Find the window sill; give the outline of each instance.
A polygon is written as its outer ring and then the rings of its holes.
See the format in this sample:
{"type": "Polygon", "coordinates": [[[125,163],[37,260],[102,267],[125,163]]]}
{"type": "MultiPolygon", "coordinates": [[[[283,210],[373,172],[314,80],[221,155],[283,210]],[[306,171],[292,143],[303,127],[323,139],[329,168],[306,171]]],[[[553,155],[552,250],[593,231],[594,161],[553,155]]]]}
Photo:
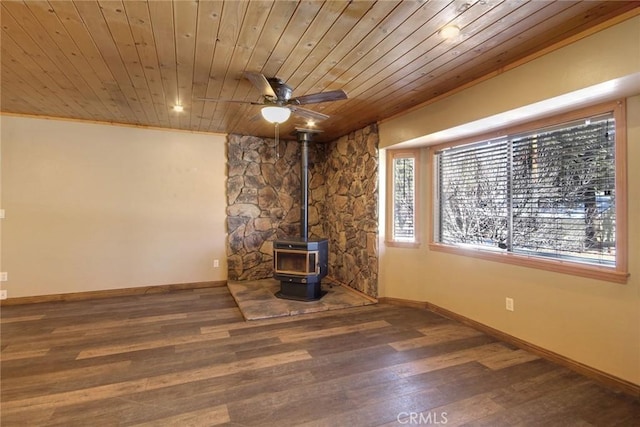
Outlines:
{"type": "Polygon", "coordinates": [[[448,245],[433,242],[428,245],[430,250],[471,257],[490,261],[499,262],[556,272],[622,284],[626,284],[629,273],[603,267],[591,266],[557,260],[549,260],[523,255],[508,253],[494,253],[478,249],[474,249],[460,248],[448,245]]]}
{"type": "Polygon", "coordinates": [[[419,248],[421,244],[418,242],[411,242],[391,241],[385,241],[385,245],[388,247],[409,248],[419,248]]]}

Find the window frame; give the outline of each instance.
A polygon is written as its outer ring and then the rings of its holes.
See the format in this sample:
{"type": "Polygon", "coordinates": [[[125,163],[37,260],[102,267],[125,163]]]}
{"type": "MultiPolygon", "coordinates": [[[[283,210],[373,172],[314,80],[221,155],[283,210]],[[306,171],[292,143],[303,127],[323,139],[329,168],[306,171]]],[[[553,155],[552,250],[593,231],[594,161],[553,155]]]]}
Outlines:
{"type": "Polygon", "coordinates": [[[433,208],[430,222],[429,249],[436,251],[550,271],[624,284],[629,277],[628,268],[627,187],[627,142],[626,107],[625,100],[617,100],[529,122],[462,139],[433,146],[429,151],[428,165],[432,180],[429,191],[429,205],[433,208]],[[435,234],[437,227],[439,201],[437,195],[438,176],[435,166],[435,153],[443,149],[503,137],[507,135],[528,132],[604,113],[613,113],[616,131],[615,152],[616,223],[615,237],[616,241],[616,251],[615,266],[609,267],[586,264],[557,259],[546,259],[531,255],[511,253],[498,253],[481,248],[465,248],[436,241],[435,234]]]}
{"type": "Polygon", "coordinates": [[[391,247],[416,248],[420,246],[420,224],[421,220],[420,209],[420,200],[421,196],[420,185],[420,148],[412,149],[391,149],[386,151],[386,210],[385,245],[391,247]],[[401,240],[396,239],[394,235],[394,202],[395,198],[394,189],[394,160],[404,158],[414,158],[414,164],[413,176],[414,184],[414,207],[413,211],[414,221],[414,237],[413,241],[401,240]]]}

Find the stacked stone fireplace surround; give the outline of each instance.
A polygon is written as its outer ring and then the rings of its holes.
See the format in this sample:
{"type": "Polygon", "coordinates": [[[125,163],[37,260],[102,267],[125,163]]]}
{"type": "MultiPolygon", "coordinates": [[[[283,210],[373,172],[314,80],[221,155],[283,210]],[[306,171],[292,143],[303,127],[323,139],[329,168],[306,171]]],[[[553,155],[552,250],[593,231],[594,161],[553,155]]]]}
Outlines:
{"type": "MultiPolygon", "coordinates": [[[[377,297],[378,254],[378,133],[375,124],[328,143],[311,143],[309,149],[309,238],[329,238],[329,277],[347,285],[372,297],[377,297]]],[[[228,136],[227,172],[228,280],[255,280],[273,277],[273,240],[300,235],[300,144],[296,141],[280,141],[276,151],[275,140],[234,134],[228,136]]]]}

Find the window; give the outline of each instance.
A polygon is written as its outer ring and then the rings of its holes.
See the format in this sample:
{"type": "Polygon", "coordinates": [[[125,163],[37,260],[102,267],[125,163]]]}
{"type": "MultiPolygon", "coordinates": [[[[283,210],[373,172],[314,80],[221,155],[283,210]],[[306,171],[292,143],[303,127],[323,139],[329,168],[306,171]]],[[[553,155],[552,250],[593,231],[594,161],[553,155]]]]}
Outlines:
{"type": "Polygon", "coordinates": [[[387,192],[388,196],[386,238],[388,246],[418,246],[418,232],[416,219],[417,195],[417,177],[419,158],[419,150],[387,151],[387,192]]]}
{"type": "Polygon", "coordinates": [[[470,249],[486,258],[511,262],[616,281],[626,281],[626,248],[620,236],[626,232],[625,210],[624,127],[619,125],[621,106],[607,111],[589,111],[588,115],[561,122],[546,122],[508,132],[505,136],[438,148],[434,152],[435,213],[433,243],[459,250],[470,249]]]}

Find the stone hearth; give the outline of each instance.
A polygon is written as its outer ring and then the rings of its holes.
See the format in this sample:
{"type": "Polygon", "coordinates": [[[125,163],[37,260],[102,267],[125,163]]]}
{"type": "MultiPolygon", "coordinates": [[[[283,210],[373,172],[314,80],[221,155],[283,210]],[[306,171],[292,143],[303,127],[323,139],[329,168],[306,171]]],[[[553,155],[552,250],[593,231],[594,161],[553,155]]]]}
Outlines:
{"type": "Polygon", "coordinates": [[[332,285],[323,281],[323,290],[327,293],[320,301],[306,302],[278,299],[274,295],[280,288],[279,282],[274,279],[260,279],[262,280],[228,281],[228,287],[245,319],[250,320],[256,320],[277,317],[291,316],[309,313],[349,308],[375,304],[376,302],[362,296],[339,285],[332,285]]]}

